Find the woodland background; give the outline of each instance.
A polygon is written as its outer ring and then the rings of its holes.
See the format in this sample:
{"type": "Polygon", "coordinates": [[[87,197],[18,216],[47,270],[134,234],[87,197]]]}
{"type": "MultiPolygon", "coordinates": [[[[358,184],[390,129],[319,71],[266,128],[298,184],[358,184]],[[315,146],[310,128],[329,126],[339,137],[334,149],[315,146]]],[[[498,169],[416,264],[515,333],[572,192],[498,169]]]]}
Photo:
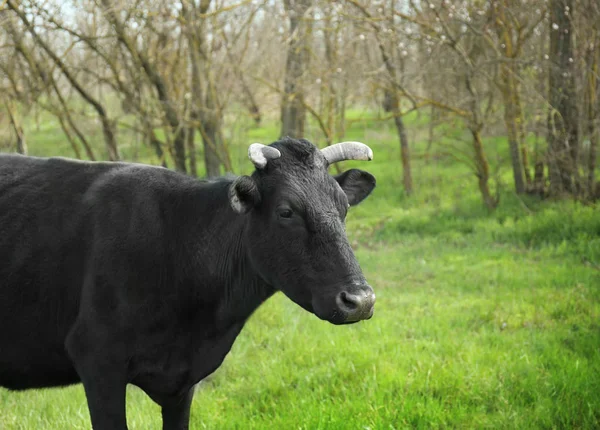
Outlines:
{"type": "Polygon", "coordinates": [[[349,122],[348,109],[359,109],[381,122],[394,122],[401,153],[402,188],[407,195],[414,191],[413,157],[453,157],[472,170],[483,202],[489,209],[498,206],[498,187],[504,184],[517,192],[595,200],[600,111],[599,80],[600,44],[600,5],[595,0],[459,1],[423,2],[386,0],[363,2],[356,0],[214,1],[100,0],[96,1],[4,0],[0,17],[0,90],[2,94],[2,148],[26,153],[28,137],[44,115],[54,117],[71,147],[70,156],[89,159],[135,159],[141,156],[130,149],[133,142],[154,151],[153,161],[193,175],[215,176],[234,169],[232,143],[244,139],[251,128],[271,119],[280,121],[280,131],[269,140],[282,136],[309,137],[322,146],[345,139],[349,122]],[[425,151],[415,153],[405,118],[413,110],[427,117],[429,136],[425,151]],[[505,135],[509,159],[499,158],[486,146],[485,137],[505,135]],[[511,181],[502,181],[500,171],[506,163],[512,171],[511,181]],[[102,146],[92,138],[101,131],[102,146]]]}

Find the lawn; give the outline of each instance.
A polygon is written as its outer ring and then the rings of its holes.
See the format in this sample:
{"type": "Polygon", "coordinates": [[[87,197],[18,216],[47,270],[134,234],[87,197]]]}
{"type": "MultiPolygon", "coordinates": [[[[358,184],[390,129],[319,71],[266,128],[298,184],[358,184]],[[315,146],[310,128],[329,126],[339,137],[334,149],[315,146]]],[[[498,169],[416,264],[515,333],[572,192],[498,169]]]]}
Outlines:
{"type": "MultiPolygon", "coordinates": [[[[429,162],[416,155],[413,166],[416,194],[407,198],[402,191],[398,144],[388,124],[356,122],[346,137],[365,141],[373,147],[376,159],[371,163],[346,163],[346,167],[366,168],[378,177],[378,187],[370,199],[349,213],[348,233],[364,272],[377,294],[376,312],[372,320],[349,326],[331,326],[304,311],[278,293],[252,316],[220,370],[198,386],[192,409],[191,429],[350,429],[451,428],[600,428],[600,216],[597,208],[566,202],[548,202],[516,197],[510,190],[510,170],[503,169],[506,184],[499,209],[490,214],[481,205],[472,173],[464,166],[444,157],[429,162]]],[[[0,429],[46,429],[91,428],[82,386],[14,393],[0,388],[0,429]]],[[[161,429],[160,410],[137,387],[128,388],[128,420],[131,429],[161,429]]],[[[58,133],[49,126],[29,138],[30,153],[50,155],[58,133]]],[[[266,128],[247,131],[251,139],[271,140],[277,131],[266,128]]],[[[250,170],[239,148],[232,146],[235,163],[244,174],[250,170]]],[[[492,151],[504,151],[505,141],[499,138],[487,140],[492,151]]],[[[415,154],[426,148],[416,133],[415,154]]]]}

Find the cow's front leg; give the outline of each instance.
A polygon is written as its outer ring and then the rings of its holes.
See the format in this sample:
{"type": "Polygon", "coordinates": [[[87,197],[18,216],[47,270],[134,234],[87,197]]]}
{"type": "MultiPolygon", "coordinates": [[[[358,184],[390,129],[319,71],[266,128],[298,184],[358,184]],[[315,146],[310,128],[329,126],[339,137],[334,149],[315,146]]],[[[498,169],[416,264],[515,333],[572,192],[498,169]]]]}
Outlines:
{"type": "Polygon", "coordinates": [[[108,344],[82,328],[76,326],[67,339],[66,347],[84,386],[93,430],[127,430],[126,411],[127,363],[120,348],[108,344]]]}
{"type": "Polygon", "coordinates": [[[161,399],[159,403],[162,408],[163,430],[187,430],[189,427],[190,410],[194,392],[194,386],[185,393],[179,396],[168,397],[161,399]]]}

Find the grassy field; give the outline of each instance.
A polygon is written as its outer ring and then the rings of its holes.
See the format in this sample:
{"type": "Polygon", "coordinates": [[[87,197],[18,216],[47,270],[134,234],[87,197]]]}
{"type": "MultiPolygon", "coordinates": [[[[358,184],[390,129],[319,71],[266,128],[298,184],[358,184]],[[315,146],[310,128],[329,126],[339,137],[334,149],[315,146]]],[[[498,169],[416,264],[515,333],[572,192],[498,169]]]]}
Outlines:
{"type": "MultiPolygon", "coordinates": [[[[597,208],[566,202],[543,202],[532,199],[520,199],[511,193],[508,167],[501,172],[507,184],[497,211],[490,214],[482,207],[472,172],[451,159],[439,158],[429,163],[416,155],[413,168],[417,194],[409,198],[402,194],[398,144],[388,124],[356,122],[346,137],[363,140],[375,149],[374,163],[345,163],[370,170],[378,179],[378,187],[371,198],[349,214],[348,230],[358,258],[378,297],[374,319],[357,325],[337,327],[318,320],[278,293],[253,315],[222,367],[208,380],[199,385],[193,405],[191,427],[197,429],[343,429],[458,428],[600,428],[600,216],[597,208]]],[[[61,429],[90,427],[83,389],[79,387],[11,393],[0,388],[0,429],[61,429]]],[[[128,389],[128,420],[131,429],[160,429],[160,409],[134,387],[128,389]]],[[[68,156],[68,145],[57,146],[61,138],[50,122],[28,139],[32,154],[51,155],[61,150],[68,156]]],[[[269,127],[242,131],[253,141],[269,142],[277,133],[269,127]]],[[[485,142],[492,157],[505,151],[505,139],[497,138],[485,142]]],[[[235,148],[234,161],[244,173],[250,170],[242,151],[235,148]]],[[[416,134],[415,154],[423,153],[425,145],[416,134]]]]}

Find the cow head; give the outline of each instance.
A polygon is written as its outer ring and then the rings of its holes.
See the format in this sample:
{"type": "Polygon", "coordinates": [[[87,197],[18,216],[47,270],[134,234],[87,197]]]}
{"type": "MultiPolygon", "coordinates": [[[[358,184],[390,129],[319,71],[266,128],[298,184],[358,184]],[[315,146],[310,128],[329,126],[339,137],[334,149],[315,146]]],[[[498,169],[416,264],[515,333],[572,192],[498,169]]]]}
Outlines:
{"type": "Polygon", "coordinates": [[[373,290],[367,283],[346,237],[344,221],[349,207],[359,203],[368,196],[375,186],[375,178],[369,173],[354,168],[334,177],[328,173],[328,166],[335,162],[348,159],[372,160],[372,150],[359,142],[345,142],[320,150],[308,141],[286,138],[270,145],[252,144],[249,149],[249,157],[257,169],[252,175],[238,177],[230,186],[230,202],[233,209],[247,217],[245,239],[252,265],[263,279],[302,307],[323,319],[336,324],[351,323],[370,318],[373,313],[375,298],[373,290]]]}

